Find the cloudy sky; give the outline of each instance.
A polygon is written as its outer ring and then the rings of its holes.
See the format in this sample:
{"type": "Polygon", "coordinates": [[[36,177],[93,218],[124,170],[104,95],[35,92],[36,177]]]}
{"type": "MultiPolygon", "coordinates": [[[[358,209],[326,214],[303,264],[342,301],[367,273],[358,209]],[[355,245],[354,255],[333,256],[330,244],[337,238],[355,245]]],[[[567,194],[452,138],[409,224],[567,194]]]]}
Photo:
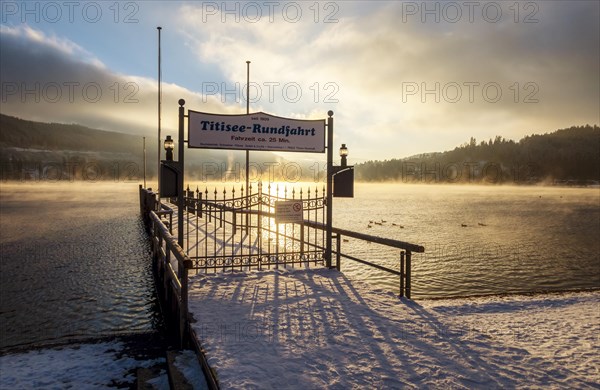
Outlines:
{"type": "Polygon", "coordinates": [[[81,124],[103,129],[156,137],[158,25],[162,27],[163,134],[176,134],[177,99],[184,98],[188,109],[217,113],[245,113],[246,60],[250,60],[250,109],[285,117],[323,119],[329,109],[335,112],[335,145],[347,143],[351,162],[402,157],[420,153],[452,149],[474,137],[480,142],[499,135],[516,140],[533,133],[543,133],[570,126],[600,123],[600,1],[577,1],[413,2],[409,1],[247,2],[171,2],[149,1],[127,2],[2,2],[0,15],[1,113],[33,120],[81,124]]]}

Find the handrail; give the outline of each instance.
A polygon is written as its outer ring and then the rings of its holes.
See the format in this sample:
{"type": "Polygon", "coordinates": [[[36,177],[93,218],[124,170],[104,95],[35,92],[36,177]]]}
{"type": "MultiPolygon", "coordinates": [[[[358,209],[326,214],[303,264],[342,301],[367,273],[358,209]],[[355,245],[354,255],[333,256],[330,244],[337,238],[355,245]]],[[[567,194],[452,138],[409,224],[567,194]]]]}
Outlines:
{"type": "MultiPolygon", "coordinates": [[[[336,267],[340,271],[340,258],[346,258],[364,264],[400,277],[400,296],[405,296],[410,299],[411,295],[411,264],[412,252],[422,253],[426,250],[423,246],[398,240],[375,236],[340,228],[332,227],[332,231],[335,235],[336,243],[336,250],[331,252],[337,256],[336,267]],[[362,259],[341,252],[341,235],[353,238],[382,245],[401,250],[400,257],[400,269],[399,271],[362,259]]],[[[202,202],[221,211],[251,215],[257,215],[271,218],[275,218],[276,214],[269,211],[236,209],[210,200],[203,200],[202,202]]],[[[304,219],[301,225],[318,230],[326,231],[327,227],[324,223],[304,219]]],[[[230,223],[226,218],[215,216],[213,217],[225,223],[230,223]]],[[[297,238],[283,234],[286,239],[290,239],[294,241],[302,241],[297,238]]],[[[326,249],[311,243],[306,243],[306,245],[313,246],[320,249],[326,249]]],[[[267,231],[272,232],[269,228],[262,228],[267,231]]]]}
{"type": "Polygon", "coordinates": [[[192,261],[178,244],[176,240],[171,234],[173,209],[161,203],[156,202],[156,195],[145,189],[140,184],[140,207],[146,228],[151,235],[153,251],[153,265],[157,290],[167,311],[178,326],[179,345],[182,349],[185,343],[191,340],[196,352],[201,358],[203,372],[211,389],[219,388],[214,372],[210,369],[205,356],[199,345],[199,341],[190,323],[188,304],[188,269],[192,267],[192,261]],[[161,219],[165,215],[169,216],[169,228],[166,227],[161,219]],[[174,269],[171,263],[171,253],[177,261],[177,270],[174,269]]]}
{"type": "Polygon", "coordinates": [[[171,286],[173,293],[177,298],[177,303],[179,315],[179,335],[180,345],[183,346],[186,329],[188,325],[188,269],[192,268],[193,262],[178,244],[176,239],[171,234],[168,229],[161,220],[159,215],[164,214],[172,214],[172,210],[168,211],[153,211],[148,212],[152,227],[152,236],[155,256],[158,256],[158,261],[161,265],[162,271],[167,276],[159,275],[159,277],[171,286]],[[171,253],[177,261],[177,270],[174,269],[171,263],[171,253]],[[164,241],[165,249],[163,252],[162,243],[164,241]]]}
{"type": "MultiPolygon", "coordinates": [[[[332,227],[332,232],[346,236],[376,243],[413,252],[423,253],[425,250],[423,246],[409,243],[402,241],[380,237],[352,231],[340,228],[332,227]]],[[[305,225],[313,228],[325,230],[327,225],[321,223],[304,220],[305,225]]]]}
{"type": "MultiPolygon", "coordinates": [[[[332,227],[332,232],[346,236],[376,243],[400,249],[402,249],[414,252],[422,253],[426,250],[423,246],[398,240],[380,237],[352,231],[345,229],[334,227],[332,227]]],[[[237,212],[243,214],[251,214],[274,218],[276,213],[266,211],[252,210],[235,209],[210,201],[204,201],[204,202],[213,204],[215,208],[220,208],[224,211],[237,212]]],[[[321,230],[326,230],[327,228],[325,224],[304,219],[303,224],[309,227],[321,230]]]]}
{"type": "Polygon", "coordinates": [[[164,238],[168,248],[172,251],[179,263],[183,265],[186,268],[191,268],[192,261],[185,252],[178,244],[176,239],[172,236],[166,227],[162,222],[156,212],[151,211],[150,216],[155,223],[164,238]]]}
{"type": "MultiPolygon", "coordinates": [[[[330,227],[335,239],[335,250],[331,248],[330,253],[336,256],[336,267],[339,271],[341,266],[340,258],[346,258],[373,267],[400,277],[400,295],[410,298],[411,284],[411,265],[412,253],[422,253],[426,251],[423,246],[399,240],[381,237],[335,227],[330,227]],[[342,253],[341,236],[352,238],[393,248],[400,249],[400,270],[398,271],[376,263],[347,254],[342,253]]],[[[223,223],[233,225],[233,234],[235,234],[237,225],[235,215],[239,213],[246,216],[253,215],[270,218],[276,218],[276,214],[271,211],[270,201],[267,205],[268,210],[252,209],[253,204],[245,204],[235,205],[236,200],[241,201],[247,197],[223,199],[210,199],[194,198],[193,195],[186,197],[186,209],[191,201],[191,213],[202,213],[203,206],[207,208],[207,214],[211,214],[210,208],[218,213],[210,216],[221,222],[219,227],[223,227],[223,223]],[[233,214],[233,219],[229,220],[226,216],[227,212],[233,214]]],[[[300,242],[303,249],[305,245],[319,249],[327,250],[316,243],[304,241],[302,228],[300,238],[276,231],[271,231],[268,226],[262,226],[259,221],[257,228],[293,241],[300,242]]],[[[326,232],[329,227],[322,221],[305,219],[299,224],[305,227],[326,232]]],[[[296,200],[304,202],[310,202],[322,198],[293,199],[277,197],[277,199],[286,200],[296,200]]],[[[276,198],[266,193],[258,203],[263,203],[263,197],[276,198]]],[[[250,227],[246,218],[246,230],[250,227]]],[[[323,206],[315,206],[315,210],[323,206]]],[[[196,259],[201,257],[192,257],[196,259]]]]}
{"type": "Polygon", "coordinates": [[[353,256],[341,253],[340,252],[340,256],[356,261],[363,264],[368,265],[381,270],[398,276],[402,276],[402,272],[388,268],[388,267],[381,266],[377,264],[366,261],[353,256]]]}

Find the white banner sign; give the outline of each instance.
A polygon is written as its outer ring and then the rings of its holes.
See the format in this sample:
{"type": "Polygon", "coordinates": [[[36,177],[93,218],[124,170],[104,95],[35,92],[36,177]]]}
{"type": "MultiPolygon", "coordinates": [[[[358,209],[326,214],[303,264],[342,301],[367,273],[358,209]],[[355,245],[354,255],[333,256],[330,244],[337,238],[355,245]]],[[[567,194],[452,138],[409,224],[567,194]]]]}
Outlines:
{"type": "Polygon", "coordinates": [[[222,115],[199,112],[188,110],[189,127],[188,147],[195,148],[229,149],[323,153],[325,149],[325,120],[302,120],[279,117],[260,112],[241,115],[222,115]]]}

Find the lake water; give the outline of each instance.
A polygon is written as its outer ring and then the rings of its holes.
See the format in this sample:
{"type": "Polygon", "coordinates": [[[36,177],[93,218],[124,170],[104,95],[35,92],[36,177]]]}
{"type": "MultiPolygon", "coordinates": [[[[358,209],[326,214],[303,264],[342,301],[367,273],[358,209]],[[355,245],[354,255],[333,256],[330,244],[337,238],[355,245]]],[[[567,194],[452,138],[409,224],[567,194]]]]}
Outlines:
{"type": "MultiPolygon", "coordinates": [[[[600,189],[374,184],[357,184],[354,199],[334,198],[334,226],[423,245],[427,253],[413,255],[413,298],[439,297],[600,287],[600,189]]],[[[1,183],[0,200],[0,348],[123,333],[151,331],[157,329],[159,318],[151,279],[149,245],[139,217],[138,188],[136,183],[54,183],[14,184],[1,183]]],[[[350,239],[341,245],[344,252],[397,269],[399,251],[350,239]]],[[[368,281],[375,287],[398,291],[398,277],[344,259],[342,270],[350,276],[368,281]]]]}
{"type": "Polygon", "coordinates": [[[159,321],[152,281],[149,245],[139,217],[138,184],[110,183],[57,184],[38,182],[36,183],[0,184],[0,254],[0,348],[116,334],[150,331],[155,329],[159,321]]]}
{"type": "MultiPolygon", "coordinates": [[[[334,226],[423,245],[427,252],[413,255],[413,298],[440,297],[571,289],[600,288],[600,188],[580,188],[437,185],[357,184],[354,199],[334,198],[334,226]],[[373,223],[382,220],[388,221],[380,225],[373,223]]],[[[343,250],[397,269],[399,262],[398,250],[391,251],[378,245],[350,240],[341,244],[343,250]]],[[[398,292],[399,278],[345,259],[342,270],[348,273],[398,292]]]]}

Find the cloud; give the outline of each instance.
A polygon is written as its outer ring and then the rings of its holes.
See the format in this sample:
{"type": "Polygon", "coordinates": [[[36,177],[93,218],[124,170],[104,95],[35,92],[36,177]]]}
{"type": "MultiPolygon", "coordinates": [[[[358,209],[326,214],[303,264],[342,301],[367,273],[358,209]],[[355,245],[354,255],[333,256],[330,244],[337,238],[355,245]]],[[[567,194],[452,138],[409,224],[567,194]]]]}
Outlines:
{"type": "Polygon", "coordinates": [[[225,16],[218,14],[201,24],[203,8],[192,4],[180,8],[181,27],[191,39],[198,58],[219,65],[230,82],[245,81],[245,59],[252,60],[251,78],[258,83],[293,82],[302,87],[303,99],[296,102],[276,94],[274,102],[263,98],[256,105],[282,115],[301,112],[323,114],[329,109],[335,110],[337,139],[365,150],[364,156],[383,155],[390,157],[451,148],[473,137],[485,139],[499,135],[517,139],[532,131],[542,132],[572,125],[598,122],[599,90],[599,64],[598,4],[593,2],[540,2],[518,3],[493,3],[501,10],[497,21],[492,8],[482,3],[474,10],[472,21],[465,8],[458,22],[448,22],[449,13],[443,14],[445,2],[430,2],[439,6],[438,21],[432,15],[407,15],[406,4],[425,7],[423,2],[373,2],[371,7],[347,6],[341,1],[337,23],[315,23],[310,12],[296,23],[264,18],[252,23],[244,21],[222,23],[225,16]],[[335,102],[324,102],[326,93],[335,91],[335,102]],[[323,89],[328,81],[332,89],[323,89]],[[315,100],[315,88],[320,94],[315,100]]]}
{"type": "MultiPolygon", "coordinates": [[[[180,62],[181,72],[189,71],[192,61],[206,78],[197,92],[174,84],[163,83],[163,132],[175,133],[178,98],[184,98],[189,109],[226,113],[243,112],[247,60],[251,60],[251,110],[298,118],[325,118],[329,109],[335,112],[335,144],[347,143],[354,161],[405,156],[424,152],[450,149],[474,137],[480,140],[500,135],[515,140],[533,132],[540,133],[574,125],[599,123],[600,89],[600,34],[598,17],[600,6],[598,2],[380,2],[338,2],[318,3],[319,15],[313,2],[280,3],[273,14],[255,18],[242,10],[266,3],[226,3],[227,7],[239,7],[233,14],[222,13],[223,2],[184,3],[180,7],[161,8],[166,20],[178,23],[170,30],[180,34],[182,47],[189,48],[190,56],[180,62]],[[302,17],[281,13],[285,4],[298,4],[302,9],[302,17]],[[449,3],[463,7],[460,19],[452,22],[449,3]],[[484,15],[486,3],[501,7],[501,17],[493,21],[492,8],[484,15]],[[471,18],[463,4],[479,4],[471,18]],[[422,7],[438,7],[437,15],[425,14],[422,7]]],[[[73,123],[139,134],[155,134],[157,112],[157,80],[108,69],[99,58],[66,38],[52,36],[25,26],[1,28],[2,112],[32,119],[73,123]]]]}
{"type": "MultiPolygon", "coordinates": [[[[149,78],[120,74],[109,69],[99,60],[71,41],[49,36],[24,24],[19,27],[3,27],[0,31],[2,43],[0,61],[0,77],[2,81],[1,113],[33,120],[64,123],[77,123],[101,129],[144,135],[155,134],[157,126],[157,81],[149,78]]],[[[233,112],[234,108],[225,105],[214,97],[206,97],[177,85],[164,83],[162,99],[163,105],[162,127],[164,134],[176,134],[178,99],[186,99],[187,106],[203,106],[207,111],[224,112],[233,112]]]]}
{"type": "Polygon", "coordinates": [[[0,33],[7,39],[11,38],[14,39],[19,40],[20,37],[25,38],[20,41],[21,44],[28,42],[37,45],[42,45],[52,49],[66,56],[76,56],[83,62],[94,64],[98,66],[103,67],[102,63],[88,52],[72,41],[55,36],[47,36],[41,31],[34,29],[27,25],[24,24],[16,27],[11,27],[4,25],[0,25],[0,33]]]}

